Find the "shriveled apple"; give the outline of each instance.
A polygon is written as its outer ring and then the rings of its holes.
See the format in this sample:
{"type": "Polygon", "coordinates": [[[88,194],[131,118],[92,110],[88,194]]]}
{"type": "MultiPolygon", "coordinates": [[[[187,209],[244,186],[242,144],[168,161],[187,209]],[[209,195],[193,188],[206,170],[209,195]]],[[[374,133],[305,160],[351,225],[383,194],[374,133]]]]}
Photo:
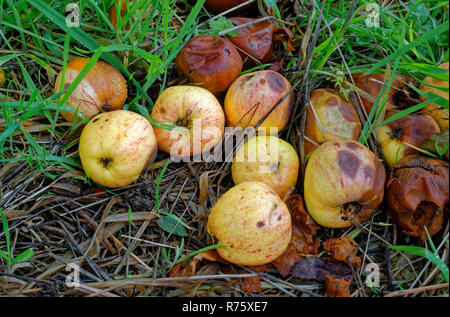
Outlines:
{"type": "MultiPolygon", "coordinates": [[[[243,59],[247,58],[246,65],[255,65],[253,58],[257,60],[261,63],[265,63],[269,61],[273,54],[273,38],[274,26],[271,20],[265,20],[239,29],[236,31],[236,35],[228,36],[228,39],[235,45],[240,48],[243,52],[239,52],[243,59]]],[[[233,17],[229,19],[235,26],[244,24],[256,20],[256,18],[233,17]]]]}
{"type": "Polygon", "coordinates": [[[97,183],[104,186],[113,188],[122,187],[128,185],[138,178],[146,166],[154,159],[157,149],[157,144],[155,135],[151,124],[146,118],[134,112],[123,110],[102,113],[93,118],[84,128],[81,134],[79,144],[79,154],[83,168],[89,177],[97,183]]]}
{"type": "MultiPolygon", "coordinates": [[[[368,116],[370,113],[375,101],[380,93],[386,81],[389,81],[390,77],[386,77],[384,72],[379,73],[364,75],[364,73],[359,73],[351,74],[356,87],[363,91],[358,93],[362,103],[362,107],[361,107],[359,98],[357,98],[358,104],[361,108],[362,112],[368,116]]],[[[390,88],[387,92],[387,97],[385,109],[390,110],[396,107],[401,108],[407,107],[414,104],[414,93],[404,82],[410,80],[410,78],[396,74],[393,80],[390,88]]],[[[381,103],[386,93],[386,91],[378,105],[377,113],[380,108],[381,103]]]]}
{"type": "Polygon", "coordinates": [[[273,134],[270,128],[275,128],[281,131],[287,124],[291,118],[294,98],[293,93],[287,94],[291,88],[289,81],[280,74],[274,71],[267,70],[263,70],[242,75],[235,80],[228,90],[225,99],[224,106],[227,126],[234,127],[253,127],[270,112],[258,129],[263,130],[268,134],[273,134]],[[276,108],[272,109],[280,99],[287,96],[276,108]]]}
{"type": "Polygon", "coordinates": [[[242,59],[237,50],[229,40],[215,36],[205,35],[200,35],[189,40],[177,56],[175,62],[176,67],[178,71],[186,76],[190,82],[198,85],[208,90],[214,94],[218,94],[226,91],[234,80],[238,77],[242,69],[243,64],[242,59]]]}
{"type": "Polygon", "coordinates": [[[213,94],[204,88],[193,86],[173,86],[164,90],[157,99],[151,113],[151,117],[156,121],[174,126],[177,129],[167,130],[168,129],[155,128],[155,132],[158,142],[159,149],[170,154],[175,157],[187,157],[200,154],[210,150],[217,144],[221,142],[224,129],[225,120],[223,111],[219,102],[213,94]]]}
{"type": "MultiPolygon", "coordinates": [[[[206,0],[204,6],[209,10],[210,10],[215,13],[221,13],[247,1],[249,0],[206,0]]],[[[232,12],[235,14],[239,12],[241,12],[252,5],[254,3],[250,3],[250,4],[243,7],[232,12]]]]}
{"type": "MultiPolygon", "coordinates": [[[[395,162],[406,156],[420,153],[416,148],[420,147],[423,142],[434,134],[440,133],[440,129],[438,123],[432,116],[420,114],[412,114],[404,116],[377,129],[376,134],[381,146],[386,163],[391,167],[395,162]]],[[[394,110],[387,113],[386,118],[388,118],[398,112],[394,110]]]]}
{"type": "Polygon", "coordinates": [[[337,140],[327,142],[321,145],[312,153],[306,167],[304,182],[304,195],[307,211],[319,225],[332,228],[344,228],[352,225],[352,220],[360,222],[368,219],[376,208],[383,201],[386,172],[380,161],[371,151],[361,144],[352,140],[337,140]]]}
{"type": "Polygon", "coordinates": [[[448,162],[417,155],[407,156],[394,165],[388,179],[386,193],[386,199],[388,210],[397,225],[399,225],[406,234],[426,240],[427,236],[425,230],[425,226],[431,236],[435,235],[442,227],[444,222],[444,209],[449,202],[449,166],[448,162]]]}
{"type": "MultiPolygon", "coordinates": [[[[102,61],[97,61],[95,64],[73,92],[65,103],[75,109],[72,111],[61,111],[61,115],[68,121],[71,122],[75,119],[76,111],[80,112],[89,119],[102,112],[122,109],[127,96],[127,88],[125,79],[117,69],[110,65],[102,61]]],[[[64,81],[64,86],[61,87],[63,76],[62,69],[56,78],[54,90],[55,94],[64,89],[68,88],[72,83],[89,60],[86,58],[77,57],[68,63],[65,70],[64,81]]]]}
{"type": "MultiPolygon", "coordinates": [[[[449,88],[449,82],[447,81],[437,79],[428,76],[423,80],[425,84],[420,85],[420,90],[427,93],[432,92],[448,100],[449,100],[449,92],[438,89],[439,88],[449,88]]],[[[442,131],[449,130],[449,110],[435,104],[431,104],[426,106],[421,111],[427,114],[430,114],[437,120],[442,131]]],[[[449,61],[438,66],[443,69],[449,69],[449,61]]],[[[425,103],[426,98],[420,95],[420,101],[425,103]]],[[[447,76],[449,73],[447,71],[447,76]]]]}
{"type": "Polygon", "coordinates": [[[212,208],[207,223],[208,232],[217,243],[227,246],[223,248],[218,248],[217,252],[226,260],[235,264],[255,266],[265,264],[274,260],[284,252],[291,239],[291,220],[288,208],[274,190],[264,183],[257,181],[239,183],[223,194],[212,208]]]}
{"type": "Polygon", "coordinates": [[[239,184],[246,181],[260,181],[268,185],[275,190],[282,199],[291,187],[295,187],[297,181],[299,166],[299,159],[295,150],[288,142],[274,136],[256,136],[244,143],[236,153],[233,160],[231,170],[234,183],[239,184]]]}
{"type": "Polygon", "coordinates": [[[324,88],[313,90],[310,95],[310,105],[307,109],[305,131],[306,138],[305,141],[305,153],[307,154],[317,147],[315,144],[321,144],[333,140],[349,139],[350,140],[358,140],[361,132],[361,125],[358,114],[351,102],[347,101],[332,89],[324,88]],[[308,139],[314,141],[314,143],[307,140],[308,139]]]}

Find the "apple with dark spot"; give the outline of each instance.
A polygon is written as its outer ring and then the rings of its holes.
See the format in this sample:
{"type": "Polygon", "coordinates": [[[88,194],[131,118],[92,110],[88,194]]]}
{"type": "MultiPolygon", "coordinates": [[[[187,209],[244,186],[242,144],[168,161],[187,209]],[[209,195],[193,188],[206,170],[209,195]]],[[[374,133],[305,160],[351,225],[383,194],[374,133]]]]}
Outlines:
{"type": "Polygon", "coordinates": [[[312,91],[310,95],[310,104],[307,108],[305,131],[305,153],[307,154],[313,151],[319,145],[328,141],[345,139],[354,140],[358,140],[361,132],[361,123],[357,112],[354,106],[350,101],[346,101],[343,97],[333,90],[328,88],[319,88],[312,91]]]}
{"type": "Polygon", "coordinates": [[[291,118],[293,108],[294,98],[290,83],[287,79],[277,72],[269,70],[262,70],[242,75],[235,80],[228,90],[225,99],[224,106],[227,126],[232,127],[255,127],[259,121],[263,120],[258,129],[272,135],[277,133],[285,128],[291,118]],[[281,101],[276,107],[274,106],[281,101]]]}
{"type": "Polygon", "coordinates": [[[360,143],[352,140],[336,140],[327,142],[321,145],[312,153],[306,166],[304,182],[304,197],[307,210],[314,220],[321,226],[332,228],[344,228],[353,225],[352,221],[363,222],[369,218],[376,207],[380,205],[383,199],[386,174],[384,167],[374,153],[360,143]]]}

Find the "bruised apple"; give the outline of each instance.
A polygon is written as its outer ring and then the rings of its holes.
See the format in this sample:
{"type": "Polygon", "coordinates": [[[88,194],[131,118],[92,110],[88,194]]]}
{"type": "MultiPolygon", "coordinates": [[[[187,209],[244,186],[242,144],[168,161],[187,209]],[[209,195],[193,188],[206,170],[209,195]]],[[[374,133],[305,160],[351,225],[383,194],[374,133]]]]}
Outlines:
{"type": "MultiPolygon", "coordinates": [[[[97,61],[88,73],[73,92],[65,103],[75,109],[72,111],[60,111],[61,115],[69,122],[73,121],[77,111],[81,113],[89,119],[102,112],[122,109],[127,96],[127,88],[125,79],[117,69],[110,65],[102,61],[97,61]]],[[[55,94],[62,90],[67,89],[72,83],[89,60],[90,59],[78,57],[67,63],[64,76],[64,86],[62,87],[63,74],[62,69],[56,78],[54,90],[55,94]]]]}
{"type": "Polygon", "coordinates": [[[155,135],[152,127],[149,121],[144,117],[134,112],[123,110],[102,113],[93,118],[84,128],[81,134],[79,144],[79,154],[83,168],[89,177],[97,183],[104,186],[114,188],[122,187],[128,185],[138,178],[146,166],[153,160],[157,150],[157,144],[155,135]]]}
{"type": "MultiPolygon", "coordinates": [[[[420,147],[423,142],[434,134],[441,132],[437,122],[431,115],[417,114],[410,114],[402,117],[396,120],[382,126],[376,130],[376,134],[381,146],[386,163],[391,167],[397,161],[406,156],[420,153],[416,148],[420,147]]],[[[386,118],[388,118],[396,113],[396,110],[388,112],[386,118]]]]}
{"type": "Polygon", "coordinates": [[[217,144],[221,142],[224,129],[225,120],[223,111],[219,102],[213,94],[204,88],[193,86],[173,86],[164,90],[157,99],[152,110],[151,118],[159,122],[174,126],[176,128],[171,130],[155,128],[155,132],[159,149],[176,157],[187,157],[200,154],[210,150],[217,144]]]}
{"type": "Polygon", "coordinates": [[[394,165],[388,179],[386,193],[386,201],[389,212],[397,225],[401,227],[406,234],[426,240],[427,236],[424,227],[426,227],[430,236],[432,236],[439,232],[444,223],[444,208],[448,208],[449,198],[449,166],[448,162],[418,155],[406,156],[394,165]]]}
{"type": "Polygon", "coordinates": [[[295,150],[288,142],[274,136],[255,136],[244,143],[236,153],[233,160],[231,170],[234,183],[239,184],[246,181],[260,181],[268,185],[275,190],[282,199],[291,187],[295,187],[297,181],[299,166],[299,159],[295,150]]]}
{"type": "MultiPolygon", "coordinates": [[[[206,0],[204,6],[209,10],[215,13],[221,13],[247,1],[249,0],[206,0]]],[[[240,12],[249,7],[254,3],[251,3],[241,8],[234,11],[233,10],[233,14],[240,12]]]]}
{"type": "Polygon", "coordinates": [[[288,94],[284,100],[274,109],[272,109],[280,99],[284,97],[291,89],[291,85],[287,79],[277,72],[269,70],[263,70],[242,75],[235,80],[228,90],[225,99],[224,106],[227,126],[234,127],[254,127],[267,114],[272,110],[259,127],[259,130],[264,130],[268,134],[274,134],[283,129],[287,124],[291,118],[294,98],[292,93],[288,94]]]}
{"type": "Polygon", "coordinates": [[[376,207],[383,201],[386,172],[380,161],[371,151],[361,144],[352,140],[338,140],[327,142],[321,145],[312,153],[306,167],[304,182],[304,197],[307,210],[314,220],[320,225],[331,228],[344,228],[352,225],[352,219],[361,222],[368,219],[376,207]]]}
{"type": "MultiPolygon", "coordinates": [[[[310,95],[310,105],[307,109],[305,131],[305,135],[317,144],[321,144],[333,140],[349,139],[350,140],[358,140],[361,132],[361,125],[358,114],[352,103],[348,102],[340,95],[331,89],[325,88],[313,90],[310,95]]],[[[305,153],[308,154],[317,146],[305,138],[305,153]]]]}
{"type": "Polygon", "coordinates": [[[253,266],[265,264],[274,260],[284,252],[290,242],[292,232],[290,215],[287,206],[274,190],[264,183],[258,181],[242,182],[233,187],[223,194],[211,209],[207,224],[208,233],[220,244],[227,246],[217,249],[218,254],[230,263],[253,266]]]}
{"type": "MultiPolygon", "coordinates": [[[[420,90],[427,93],[432,92],[444,98],[445,99],[449,100],[449,94],[448,90],[449,86],[449,82],[447,81],[436,79],[428,76],[424,80],[424,84],[420,85],[420,90]],[[446,88],[448,91],[443,91],[439,89],[431,86],[435,86],[441,88],[446,88]]],[[[422,110],[422,112],[432,115],[438,122],[440,127],[442,131],[449,130],[449,110],[441,107],[435,104],[431,104],[426,106],[422,110]]],[[[438,66],[443,69],[449,69],[449,61],[438,66]]],[[[425,103],[426,98],[420,95],[420,101],[425,103]]],[[[449,73],[447,70],[447,76],[449,73]]]]}
{"type": "Polygon", "coordinates": [[[229,40],[215,36],[205,35],[200,35],[189,40],[176,57],[175,64],[178,71],[186,76],[190,82],[198,85],[208,90],[214,94],[218,94],[226,91],[232,83],[239,75],[242,69],[243,65],[242,59],[237,50],[229,40]]]}

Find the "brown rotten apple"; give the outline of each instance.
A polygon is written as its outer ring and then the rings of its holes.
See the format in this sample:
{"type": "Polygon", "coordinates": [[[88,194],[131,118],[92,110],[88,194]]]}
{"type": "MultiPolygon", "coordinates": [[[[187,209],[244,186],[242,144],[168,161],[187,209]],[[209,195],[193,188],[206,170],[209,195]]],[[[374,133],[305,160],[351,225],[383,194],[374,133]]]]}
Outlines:
{"type": "MultiPolygon", "coordinates": [[[[449,130],[449,110],[441,107],[435,104],[431,104],[424,107],[422,111],[427,114],[431,114],[438,122],[442,131],[449,130]]],[[[427,77],[423,80],[425,84],[420,85],[420,89],[424,92],[432,92],[448,100],[449,98],[449,91],[444,91],[431,86],[435,86],[441,88],[449,88],[449,82],[447,81],[436,79],[431,77],[427,77]]],[[[449,69],[449,61],[438,66],[443,69],[449,69]]],[[[420,95],[420,101],[425,103],[426,98],[420,95]]],[[[449,73],[447,71],[447,76],[449,73]]]]}
{"type": "MultiPolygon", "coordinates": [[[[307,113],[305,131],[306,136],[317,144],[321,144],[333,140],[349,139],[350,140],[358,140],[361,132],[361,125],[358,114],[353,105],[338,94],[334,90],[326,88],[312,90],[310,97],[310,105],[307,109],[307,113]]],[[[309,153],[317,146],[305,139],[305,153],[309,153]]]]}
{"type": "MultiPolygon", "coordinates": [[[[97,61],[95,64],[73,92],[65,103],[75,109],[72,111],[61,111],[61,115],[69,122],[73,121],[76,114],[76,110],[81,113],[89,119],[101,112],[122,109],[127,96],[127,88],[125,79],[117,69],[110,65],[102,61],[97,61]]],[[[78,57],[67,63],[64,80],[64,86],[61,88],[62,79],[63,75],[62,70],[58,75],[55,82],[55,94],[60,91],[69,87],[89,60],[90,59],[78,57]]]]}
{"type": "MultiPolygon", "coordinates": [[[[395,162],[408,155],[418,154],[418,150],[412,147],[420,147],[423,142],[434,134],[440,133],[440,129],[438,123],[432,116],[421,114],[412,114],[404,116],[377,129],[376,134],[381,146],[386,163],[391,167],[395,162]]],[[[386,118],[388,118],[397,112],[394,110],[387,113],[386,118]]]]}
{"type": "MultiPolygon", "coordinates": [[[[390,77],[385,79],[386,76],[384,72],[365,75],[362,73],[351,74],[356,87],[362,90],[363,92],[358,94],[361,98],[362,105],[361,110],[368,116],[370,113],[374,103],[381,91],[386,80],[389,81],[390,77]]],[[[403,108],[412,105],[414,94],[412,90],[403,82],[410,79],[396,74],[388,91],[385,109],[390,110],[396,107],[403,108]]],[[[378,105],[378,109],[384,97],[384,94],[378,105]]],[[[357,98],[359,107],[360,100],[357,98]]]]}
{"type": "Polygon", "coordinates": [[[290,216],[288,208],[281,198],[267,184],[257,181],[239,183],[223,194],[212,208],[207,223],[207,231],[218,243],[227,246],[223,248],[218,248],[217,252],[226,260],[232,263],[252,266],[265,264],[274,260],[284,252],[290,242],[292,233],[290,216]]]}
{"type": "Polygon", "coordinates": [[[93,118],[84,128],[81,134],[79,144],[79,154],[83,168],[89,177],[96,182],[104,186],[114,188],[126,186],[136,180],[147,165],[153,160],[157,150],[157,144],[155,135],[152,127],[149,121],[144,117],[136,113],[124,110],[119,110],[115,111],[102,113],[93,118]]]}
{"type": "Polygon", "coordinates": [[[223,111],[220,104],[214,95],[204,88],[193,86],[173,86],[164,90],[157,99],[152,110],[151,118],[159,122],[169,124],[177,128],[171,130],[155,128],[155,132],[158,142],[159,149],[170,154],[175,157],[187,157],[200,154],[210,150],[222,140],[225,120],[223,111]]]}
{"type": "Polygon", "coordinates": [[[313,152],[306,166],[304,182],[304,197],[307,210],[316,222],[320,225],[332,228],[344,228],[352,225],[352,219],[361,222],[369,218],[374,210],[382,201],[384,193],[384,186],[386,174],[383,166],[380,161],[371,151],[361,144],[352,140],[338,140],[328,142],[321,145],[313,152]]]}
{"type": "Polygon", "coordinates": [[[279,132],[286,126],[290,119],[292,114],[294,97],[292,93],[287,94],[291,88],[289,81],[280,74],[274,71],[268,70],[263,70],[242,75],[235,80],[228,90],[225,99],[224,106],[227,126],[234,127],[253,127],[271,111],[273,111],[265,119],[258,128],[266,131],[266,135],[276,133],[275,131],[270,132],[270,128],[276,128],[279,132]],[[272,110],[278,101],[287,95],[287,96],[276,108],[272,110]]]}
{"type": "MultiPolygon", "coordinates": [[[[212,11],[215,13],[221,13],[247,1],[249,0],[206,0],[204,5],[207,9],[212,11]]],[[[251,3],[241,8],[234,11],[233,10],[233,14],[240,12],[249,7],[254,3],[251,3]]]]}
{"type": "Polygon", "coordinates": [[[276,191],[279,196],[283,198],[291,187],[295,187],[297,181],[299,166],[299,160],[295,149],[287,142],[274,136],[257,136],[248,140],[235,154],[232,164],[232,177],[235,184],[239,184],[246,181],[250,181],[254,180],[264,182],[276,191]]]}
{"type": "Polygon", "coordinates": [[[405,157],[394,165],[387,183],[386,196],[387,207],[396,224],[400,226],[407,235],[427,239],[426,233],[424,227],[426,226],[431,237],[435,234],[442,228],[444,220],[444,209],[449,201],[449,166],[447,162],[422,156],[416,156],[415,155],[405,157]]]}
{"type": "Polygon", "coordinates": [[[190,82],[197,84],[215,94],[221,93],[227,90],[230,85],[239,75],[242,69],[242,59],[237,50],[229,40],[215,36],[205,35],[200,35],[189,40],[177,56],[175,62],[177,70],[186,76],[190,82]]]}

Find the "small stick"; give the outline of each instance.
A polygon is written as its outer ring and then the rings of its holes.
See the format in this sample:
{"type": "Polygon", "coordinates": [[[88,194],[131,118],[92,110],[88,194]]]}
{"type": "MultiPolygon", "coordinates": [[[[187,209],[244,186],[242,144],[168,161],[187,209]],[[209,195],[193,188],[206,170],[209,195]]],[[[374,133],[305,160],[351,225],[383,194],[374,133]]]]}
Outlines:
{"type": "Polygon", "coordinates": [[[415,294],[420,293],[426,291],[434,290],[444,288],[449,288],[449,283],[444,283],[440,284],[422,287],[410,289],[397,291],[386,294],[384,297],[393,297],[406,295],[411,294],[415,294]]]}

